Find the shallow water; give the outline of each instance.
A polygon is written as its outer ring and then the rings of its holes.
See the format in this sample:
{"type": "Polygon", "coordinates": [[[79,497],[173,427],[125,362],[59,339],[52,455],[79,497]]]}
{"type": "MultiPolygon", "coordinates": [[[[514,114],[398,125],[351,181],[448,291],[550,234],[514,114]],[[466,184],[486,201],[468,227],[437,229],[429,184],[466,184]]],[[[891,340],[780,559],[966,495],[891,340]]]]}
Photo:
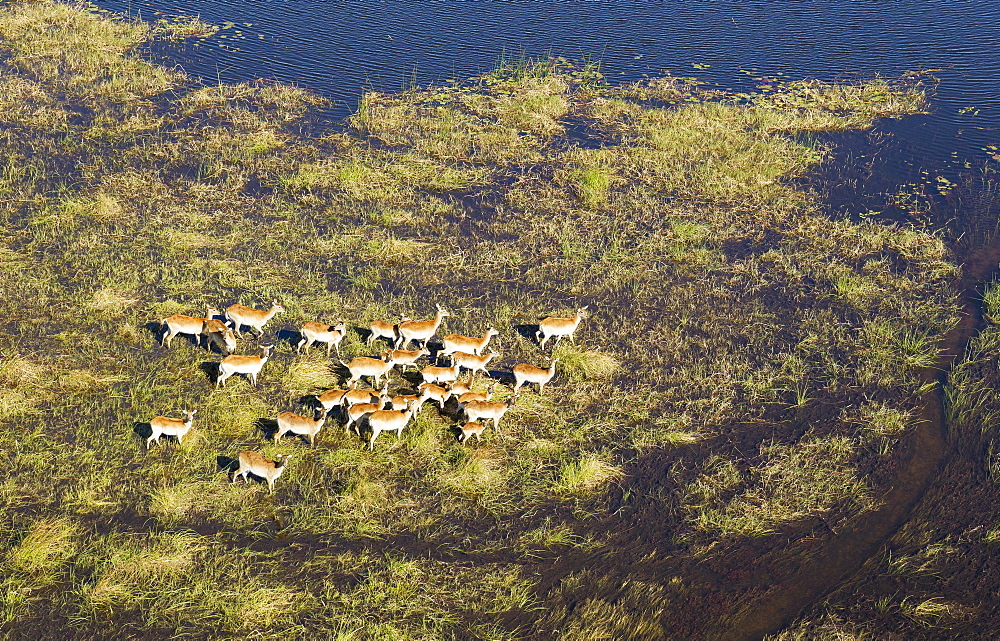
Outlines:
{"type": "Polygon", "coordinates": [[[442,83],[490,70],[502,56],[556,56],[599,62],[609,81],[632,81],[669,72],[744,91],[774,79],[818,78],[832,80],[932,69],[939,80],[931,114],[880,125],[883,131],[895,133],[892,146],[857,150],[860,155],[880,154],[877,182],[926,184],[936,189],[939,175],[952,179],[961,171],[980,168],[993,155],[1000,156],[1000,135],[1000,4],[992,0],[932,0],[918,3],[905,0],[831,0],[732,2],[638,0],[633,2],[496,0],[448,1],[214,0],[96,0],[100,7],[151,20],[167,15],[200,15],[203,20],[228,27],[206,41],[157,45],[153,57],[212,83],[268,78],[309,87],[334,101],[329,117],[339,120],[353,111],[364,88],[392,91],[414,84],[442,83]]]}

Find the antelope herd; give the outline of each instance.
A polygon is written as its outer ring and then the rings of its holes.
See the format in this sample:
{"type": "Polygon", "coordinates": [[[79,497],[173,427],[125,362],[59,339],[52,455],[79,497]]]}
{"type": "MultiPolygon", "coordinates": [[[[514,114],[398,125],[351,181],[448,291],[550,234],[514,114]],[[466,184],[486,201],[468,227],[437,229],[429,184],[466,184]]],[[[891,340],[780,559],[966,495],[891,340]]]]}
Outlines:
{"type": "MultiPolygon", "coordinates": [[[[457,427],[459,443],[465,444],[472,435],[481,440],[485,423],[492,420],[494,430],[502,437],[498,424],[510,408],[516,405],[522,386],[537,384],[539,395],[555,375],[558,358],[551,358],[547,368],[522,362],[510,370],[511,394],[504,402],[491,400],[498,381],[490,381],[484,393],[471,390],[478,372],[489,378],[487,366],[501,354],[492,349],[483,354],[498,331],[490,326],[480,338],[448,333],[434,354],[429,346],[449,312],[438,304],[433,320],[413,320],[405,316],[397,323],[376,320],[369,323],[366,345],[371,346],[379,339],[386,339],[388,346],[378,357],[358,356],[347,362],[339,360],[349,374],[346,389],[331,389],[313,397],[316,404],[311,416],[286,411],[277,415],[274,445],[289,432],[315,446],[318,433],[335,413],[339,413],[346,433],[355,432],[360,439],[364,425],[370,433],[367,446],[371,451],[381,432],[395,431],[398,438],[426,401],[435,401],[440,412],[445,413],[450,400],[454,399],[456,410],[449,415],[465,422],[457,427]],[[404,375],[410,366],[418,370],[421,381],[411,393],[389,394],[391,375],[397,365],[404,375]],[[365,378],[371,379],[372,388],[358,387],[365,378]],[[418,361],[426,357],[430,364],[421,367],[418,361]],[[470,373],[467,380],[459,379],[465,369],[470,373]],[[406,349],[413,342],[417,349],[406,349]],[[440,365],[445,358],[450,364],[440,365]]],[[[208,306],[205,318],[175,314],[162,320],[162,344],[166,349],[177,334],[190,334],[198,345],[210,350],[214,344],[225,357],[218,364],[214,387],[221,388],[232,375],[242,374],[256,387],[259,374],[273,353],[274,345],[260,345],[261,355],[233,355],[242,328],[251,328],[259,339],[264,333],[264,326],[285,308],[275,300],[266,311],[234,303],[223,312],[208,306]]],[[[328,359],[333,348],[340,358],[340,345],[349,330],[343,320],[331,325],[310,321],[299,327],[296,353],[307,352],[314,343],[325,343],[328,359]]],[[[287,465],[288,454],[274,461],[250,450],[239,452],[231,482],[250,473],[265,480],[270,490],[287,465]]],[[[587,308],[583,307],[571,318],[549,317],[540,320],[535,336],[540,347],[553,337],[557,345],[565,335],[572,341],[587,308]]],[[[177,437],[179,443],[190,430],[197,410],[184,410],[185,419],[158,416],[149,421],[151,432],[145,443],[148,451],[164,435],[177,437]]]]}

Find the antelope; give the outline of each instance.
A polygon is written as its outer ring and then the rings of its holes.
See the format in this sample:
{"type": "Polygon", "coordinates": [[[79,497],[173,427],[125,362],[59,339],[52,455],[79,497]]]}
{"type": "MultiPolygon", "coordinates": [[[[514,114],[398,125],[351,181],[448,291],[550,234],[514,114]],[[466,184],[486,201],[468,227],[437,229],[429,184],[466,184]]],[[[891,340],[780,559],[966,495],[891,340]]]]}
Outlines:
{"type": "Polygon", "coordinates": [[[468,440],[470,436],[476,436],[478,440],[481,440],[481,435],[484,429],[483,423],[470,421],[468,422],[460,428],[462,434],[458,441],[463,445],[468,440]]]}
{"type": "Polygon", "coordinates": [[[205,348],[211,350],[211,344],[214,343],[227,355],[236,349],[236,339],[232,329],[223,322],[212,317],[219,313],[209,308],[209,317],[205,319],[200,335],[205,338],[205,348]]]}
{"type": "Polygon", "coordinates": [[[314,397],[324,410],[329,410],[336,406],[342,406],[345,396],[349,390],[332,389],[314,397]]]}
{"type": "Polygon", "coordinates": [[[285,308],[276,301],[272,301],[271,308],[267,311],[262,311],[239,304],[234,304],[228,307],[225,312],[226,318],[234,324],[233,329],[238,337],[241,338],[240,329],[243,325],[257,330],[258,336],[263,336],[263,326],[273,318],[273,316],[280,312],[286,312],[285,308]]]}
{"type": "Polygon", "coordinates": [[[347,383],[359,381],[362,378],[367,376],[372,378],[376,386],[384,375],[388,380],[388,374],[394,365],[391,361],[387,362],[382,360],[368,357],[356,357],[349,363],[339,361],[350,371],[351,376],[347,383]]]}
{"type": "Polygon", "coordinates": [[[478,371],[486,372],[486,367],[491,360],[499,354],[491,350],[489,355],[481,356],[460,351],[451,354],[453,364],[461,368],[469,369],[473,378],[478,371]]]}
{"type": "Polygon", "coordinates": [[[200,338],[205,322],[218,313],[214,308],[208,307],[206,318],[199,318],[178,314],[172,315],[160,321],[161,325],[165,330],[165,334],[160,343],[169,349],[172,338],[178,334],[193,334],[197,339],[200,346],[200,338]]]}
{"type": "Polygon", "coordinates": [[[247,482],[247,474],[251,473],[266,480],[270,491],[273,493],[274,481],[281,476],[285,469],[290,455],[280,456],[277,461],[272,461],[253,451],[241,451],[238,455],[239,467],[231,479],[231,483],[235,483],[235,478],[242,475],[244,482],[247,482]]]}
{"type": "Polygon", "coordinates": [[[421,370],[421,375],[425,383],[433,383],[442,382],[446,383],[456,381],[460,372],[460,368],[457,364],[450,367],[429,366],[425,367],[421,370]]]}
{"type": "Polygon", "coordinates": [[[445,316],[450,316],[450,313],[439,305],[437,305],[437,311],[434,320],[417,321],[409,320],[400,322],[397,327],[397,336],[395,347],[397,349],[404,347],[411,341],[422,343],[425,348],[427,342],[433,337],[445,316]]]}
{"type": "Polygon", "coordinates": [[[450,384],[449,389],[451,390],[452,394],[458,396],[464,393],[471,391],[473,380],[471,375],[468,381],[456,381],[450,384]]]}
{"type": "Polygon", "coordinates": [[[418,413],[423,403],[427,400],[431,398],[431,392],[425,387],[420,394],[404,395],[398,395],[391,398],[392,409],[397,410],[405,410],[412,404],[414,414],[418,413]]]}
{"type": "Polygon", "coordinates": [[[359,403],[377,402],[380,397],[388,395],[389,381],[386,379],[381,390],[369,389],[352,389],[347,391],[344,396],[342,404],[349,407],[359,403]]]}
{"type": "Polygon", "coordinates": [[[556,337],[556,345],[560,341],[563,336],[568,336],[572,342],[575,342],[573,335],[579,325],[588,306],[585,306],[578,309],[574,318],[548,317],[540,321],[536,337],[540,342],[540,347],[544,348],[545,342],[552,337],[556,337]]]}
{"type": "Polygon", "coordinates": [[[347,418],[345,425],[345,433],[347,433],[353,428],[356,433],[360,436],[358,429],[354,424],[358,422],[365,416],[383,409],[388,401],[387,397],[383,396],[379,398],[377,403],[360,403],[352,405],[346,409],[345,414],[347,418]]]}
{"type": "MultiPolygon", "coordinates": [[[[366,341],[369,346],[378,338],[384,338],[389,339],[391,345],[398,339],[398,325],[383,321],[375,320],[370,325],[370,333],[366,341]]],[[[408,316],[402,316],[400,323],[411,320],[408,316]]]]}
{"type": "Polygon", "coordinates": [[[345,322],[341,320],[335,325],[327,325],[320,323],[311,321],[304,324],[300,329],[301,338],[297,346],[297,353],[301,353],[301,350],[304,344],[307,354],[309,349],[314,342],[326,343],[327,347],[327,356],[329,359],[331,347],[335,347],[339,358],[340,355],[339,346],[346,334],[347,329],[345,322]]]}
{"type": "Polygon", "coordinates": [[[247,375],[253,385],[257,386],[257,377],[263,366],[268,361],[273,349],[273,345],[262,345],[263,356],[228,355],[220,362],[216,385],[217,389],[233,374],[241,373],[247,375]]]}
{"type": "Polygon", "coordinates": [[[512,369],[515,380],[514,393],[524,384],[537,383],[539,395],[541,394],[544,384],[548,383],[555,375],[556,367],[559,358],[553,358],[548,369],[538,367],[528,364],[518,364],[512,369]]]}
{"type": "Polygon", "coordinates": [[[277,417],[278,428],[274,436],[274,443],[277,444],[280,439],[285,433],[290,432],[297,435],[303,435],[307,436],[311,448],[315,446],[315,438],[325,422],[327,417],[328,410],[323,408],[318,419],[295,414],[291,412],[282,412],[277,417]]]}
{"type": "Polygon", "coordinates": [[[499,433],[498,422],[512,406],[516,403],[517,395],[515,394],[505,402],[471,401],[465,405],[464,411],[469,422],[473,422],[479,419],[493,419],[494,429],[499,433]]]}
{"type": "Polygon", "coordinates": [[[413,409],[411,404],[405,411],[389,410],[380,410],[371,414],[368,419],[369,426],[372,430],[372,434],[369,446],[370,450],[374,450],[374,442],[381,432],[386,431],[396,430],[397,434],[397,438],[400,438],[404,428],[408,423],[413,414],[413,409]]]}
{"type": "Polygon", "coordinates": [[[453,394],[451,390],[434,384],[425,382],[425,383],[420,384],[419,389],[422,394],[427,394],[429,399],[436,400],[439,404],[439,409],[443,410],[444,405],[453,394]]]}
{"type": "Polygon", "coordinates": [[[151,435],[146,439],[146,449],[149,450],[154,439],[159,446],[160,435],[177,436],[178,444],[182,444],[182,437],[188,433],[192,426],[194,414],[196,414],[198,410],[184,410],[183,412],[186,416],[184,420],[160,416],[158,416],[150,420],[151,435]]]}
{"type": "Polygon", "coordinates": [[[480,355],[490,341],[493,336],[498,336],[499,332],[491,326],[482,338],[478,338],[470,337],[458,334],[449,334],[443,338],[443,347],[438,356],[447,356],[459,351],[480,355]]]}
{"type": "Polygon", "coordinates": [[[416,370],[417,366],[416,361],[422,356],[429,356],[431,352],[426,347],[422,347],[418,350],[406,350],[396,349],[388,350],[382,354],[384,359],[393,363],[393,365],[400,365],[402,372],[406,371],[407,367],[412,365],[416,370]]]}
{"type": "Polygon", "coordinates": [[[470,391],[460,394],[457,398],[458,403],[460,408],[464,408],[465,405],[473,401],[489,401],[491,397],[496,384],[494,380],[487,388],[486,392],[476,392],[470,391]]]}

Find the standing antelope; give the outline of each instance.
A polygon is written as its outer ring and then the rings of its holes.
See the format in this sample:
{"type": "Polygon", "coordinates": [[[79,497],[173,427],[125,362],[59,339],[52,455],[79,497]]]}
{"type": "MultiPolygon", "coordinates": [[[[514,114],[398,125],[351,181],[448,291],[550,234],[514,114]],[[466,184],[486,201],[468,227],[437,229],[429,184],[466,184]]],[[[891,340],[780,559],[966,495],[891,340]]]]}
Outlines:
{"type": "Polygon", "coordinates": [[[514,395],[505,402],[471,401],[465,405],[464,410],[468,421],[472,422],[482,419],[493,419],[494,429],[499,433],[498,422],[515,403],[518,397],[514,395]]]}
{"type": "Polygon", "coordinates": [[[473,378],[478,371],[486,372],[486,368],[490,361],[499,354],[491,350],[489,354],[484,356],[480,356],[460,351],[451,354],[453,364],[461,368],[469,369],[473,378]]]}
{"type": "Polygon", "coordinates": [[[523,384],[538,383],[538,393],[541,394],[544,384],[546,384],[554,377],[556,369],[556,364],[560,358],[552,358],[549,368],[545,369],[528,364],[519,364],[514,367],[512,371],[515,379],[515,385],[513,389],[515,393],[523,384]]]}
{"type": "Polygon", "coordinates": [[[412,365],[416,370],[417,366],[416,361],[422,356],[429,356],[431,352],[426,347],[422,347],[418,350],[411,350],[391,349],[383,353],[384,359],[393,363],[393,365],[400,365],[402,372],[406,371],[407,367],[412,365]]]}
{"type": "Polygon", "coordinates": [[[272,301],[271,308],[267,311],[262,311],[239,304],[234,304],[228,307],[225,312],[226,318],[234,324],[233,329],[238,337],[242,338],[240,331],[241,326],[246,326],[257,331],[258,336],[263,336],[263,326],[273,318],[273,316],[280,312],[286,312],[285,308],[276,301],[272,301]]]}
{"type": "Polygon", "coordinates": [[[458,395],[457,399],[460,410],[467,404],[473,401],[489,401],[491,398],[495,387],[497,383],[495,381],[490,383],[485,392],[477,392],[469,391],[458,395]]]}
{"type": "Polygon", "coordinates": [[[450,355],[455,352],[461,351],[474,354],[478,356],[486,347],[493,336],[498,336],[499,332],[491,326],[482,338],[478,338],[470,337],[458,334],[449,334],[443,338],[443,349],[439,352],[438,357],[450,355]]]}
{"type": "Polygon", "coordinates": [[[356,357],[349,363],[339,361],[350,371],[351,376],[347,383],[359,381],[362,378],[367,376],[373,378],[373,384],[376,386],[384,375],[388,380],[388,374],[394,365],[391,361],[387,362],[382,360],[368,357],[356,357]]]}
{"type": "Polygon", "coordinates": [[[484,425],[479,422],[473,422],[468,422],[460,428],[462,434],[459,439],[460,444],[465,444],[468,439],[472,436],[476,436],[478,440],[481,440],[481,435],[484,429],[484,425]]]}
{"type": "Polygon", "coordinates": [[[394,348],[398,349],[404,347],[411,341],[421,343],[425,348],[427,343],[435,334],[445,316],[450,316],[450,313],[439,305],[437,305],[437,311],[434,320],[417,321],[409,320],[400,322],[397,327],[397,331],[398,337],[394,348]]]}
{"type": "Polygon", "coordinates": [[[165,333],[160,343],[169,349],[172,338],[178,334],[190,334],[196,337],[200,346],[202,332],[205,322],[219,312],[212,307],[208,307],[206,318],[201,318],[193,317],[180,314],[175,314],[161,320],[161,325],[164,329],[165,333]]]}
{"type": "Polygon", "coordinates": [[[184,410],[183,412],[186,416],[184,420],[160,416],[158,416],[150,420],[151,435],[146,439],[146,449],[149,450],[154,439],[159,446],[159,440],[161,435],[176,436],[178,440],[178,445],[182,444],[182,437],[187,434],[192,427],[194,414],[196,414],[198,410],[184,410]]]}
{"type": "Polygon", "coordinates": [[[328,409],[321,410],[319,418],[312,418],[295,414],[291,412],[282,412],[277,417],[277,422],[278,428],[274,436],[274,443],[277,444],[280,439],[285,433],[290,432],[294,434],[307,436],[311,448],[315,446],[315,438],[325,422],[328,414],[328,409]]]}
{"type": "Polygon", "coordinates": [[[345,425],[345,433],[347,433],[353,428],[356,433],[360,436],[360,432],[356,424],[360,424],[360,420],[365,416],[383,409],[388,401],[387,397],[381,396],[376,403],[360,403],[352,405],[345,410],[345,414],[347,418],[345,425]]]}
{"type": "MultiPolygon", "coordinates": [[[[388,339],[391,346],[398,338],[398,325],[385,321],[375,320],[370,323],[370,333],[365,342],[370,346],[377,338],[384,338],[388,339]]],[[[411,320],[408,316],[402,316],[400,323],[411,320]]]]}
{"type": "Polygon", "coordinates": [[[457,380],[460,372],[460,368],[457,364],[450,367],[430,366],[424,367],[421,371],[421,375],[425,383],[435,383],[440,382],[449,383],[457,380]]]}
{"type": "Polygon", "coordinates": [[[539,329],[536,333],[536,337],[540,342],[540,347],[544,348],[545,342],[552,337],[556,337],[556,345],[560,341],[563,336],[568,336],[572,342],[575,342],[573,335],[583,318],[583,313],[589,308],[586,306],[578,309],[574,318],[547,317],[539,322],[539,329]]]}
{"type": "Polygon", "coordinates": [[[343,404],[345,396],[349,390],[331,389],[315,397],[322,408],[328,411],[334,407],[338,407],[343,404]]]}
{"type": "Polygon", "coordinates": [[[453,394],[450,389],[436,385],[432,383],[425,382],[420,384],[418,389],[430,399],[435,400],[439,403],[439,409],[443,410],[444,405],[453,394]]]}
{"type": "Polygon", "coordinates": [[[228,355],[220,363],[216,384],[217,388],[224,383],[231,375],[239,373],[247,375],[253,385],[257,386],[257,377],[263,366],[268,360],[273,349],[273,345],[262,345],[263,356],[228,355]]]}
{"type": "Polygon", "coordinates": [[[413,414],[412,403],[405,411],[389,410],[380,410],[371,414],[368,419],[369,426],[372,431],[369,447],[373,450],[375,441],[381,432],[395,430],[399,439],[404,428],[408,423],[413,414]]]}
{"type": "Polygon", "coordinates": [[[344,394],[342,405],[349,407],[359,403],[365,403],[376,402],[382,397],[388,395],[389,380],[387,379],[380,390],[370,389],[350,389],[344,394]]]}
{"type": "Polygon", "coordinates": [[[272,461],[253,451],[241,451],[238,455],[239,467],[231,479],[231,483],[235,483],[235,478],[242,475],[244,482],[247,482],[247,474],[251,473],[266,480],[270,491],[273,493],[274,481],[281,476],[286,467],[290,455],[279,456],[278,461],[272,461]]]}
{"type": "Polygon", "coordinates": [[[309,349],[314,342],[326,343],[327,347],[327,356],[329,359],[331,346],[335,347],[339,358],[340,355],[339,346],[346,334],[347,329],[344,321],[340,321],[335,325],[328,325],[311,321],[304,324],[300,329],[301,338],[297,346],[297,352],[300,353],[304,344],[307,354],[309,349]]]}
{"type": "Polygon", "coordinates": [[[427,388],[423,388],[420,394],[402,395],[398,395],[391,398],[392,409],[397,410],[404,410],[412,406],[413,412],[416,415],[425,401],[431,398],[431,393],[427,388]]]}
{"type": "Polygon", "coordinates": [[[213,343],[217,345],[221,351],[227,355],[236,349],[236,339],[232,329],[223,322],[213,317],[219,313],[215,310],[209,307],[209,315],[205,320],[201,332],[201,336],[205,338],[205,347],[210,350],[213,343]]]}
{"type": "Polygon", "coordinates": [[[471,391],[473,380],[471,375],[468,381],[456,381],[450,384],[449,389],[451,390],[452,394],[458,396],[467,392],[471,391]]]}

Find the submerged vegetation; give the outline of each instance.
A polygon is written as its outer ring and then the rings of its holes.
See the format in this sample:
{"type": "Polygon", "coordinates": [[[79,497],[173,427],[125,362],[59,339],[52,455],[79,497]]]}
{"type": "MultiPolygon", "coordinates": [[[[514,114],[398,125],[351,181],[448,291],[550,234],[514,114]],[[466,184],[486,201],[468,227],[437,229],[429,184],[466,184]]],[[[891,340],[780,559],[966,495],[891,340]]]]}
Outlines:
{"type": "MultiPolygon", "coordinates": [[[[136,54],[156,28],[44,0],[0,6],[0,217],[0,301],[8,313],[0,339],[0,415],[10,427],[0,435],[4,631],[16,638],[306,638],[377,639],[654,638],[668,629],[685,638],[701,637],[757,593],[762,575],[775,582],[813,542],[874,503],[899,461],[922,390],[917,370],[935,361],[938,340],[957,319],[950,285],[958,273],[942,240],[917,229],[831,218],[802,182],[830,152],[815,132],[838,131],[922,111],[926,102],[916,79],[837,85],[794,82],[764,96],[728,95],[671,77],[621,87],[602,84],[594,70],[554,60],[504,67],[460,85],[365,95],[344,128],[315,134],[310,110],[323,101],[302,88],[259,83],[203,87],[136,54]],[[319,348],[297,356],[295,329],[307,321],[347,321],[344,356],[371,355],[365,332],[371,319],[430,316],[436,303],[452,310],[442,333],[500,329],[499,370],[558,356],[557,375],[542,395],[526,389],[504,420],[504,438],[489,429],[471,445],[458,444],[454,419],[428,404],[399,440],[383,437],[372,452],[336,425],[323,428],[313,449],[289,437],[272,445],[267,422],[347,377],[319,348]],[[178,337],[169,351],[159,346],[160,319],[238,302],[258,306],[277,298],[287,310],[265,332],[278,344],[256,387],[236,378],[217,390],[210,375],[219,358],[178,337]],[[225,471],[241,449],[294,455],[272,494],[258,484],[227,483],[225,471]],[[540,316],[566,316],[585,304],[591,311],[572,342],[541,352],[533,334],[540,316]],[[199,410],[190,434],[145,452],[142,429],[152,416],[199,410]]],[[[939,600],[908,604],[912,617],[932,616],[939,600]]],[[[249,337],[236,352],[260,353],[249,337]]],[[[392,391],[413,387],[396,376],[392,391]]]]}

